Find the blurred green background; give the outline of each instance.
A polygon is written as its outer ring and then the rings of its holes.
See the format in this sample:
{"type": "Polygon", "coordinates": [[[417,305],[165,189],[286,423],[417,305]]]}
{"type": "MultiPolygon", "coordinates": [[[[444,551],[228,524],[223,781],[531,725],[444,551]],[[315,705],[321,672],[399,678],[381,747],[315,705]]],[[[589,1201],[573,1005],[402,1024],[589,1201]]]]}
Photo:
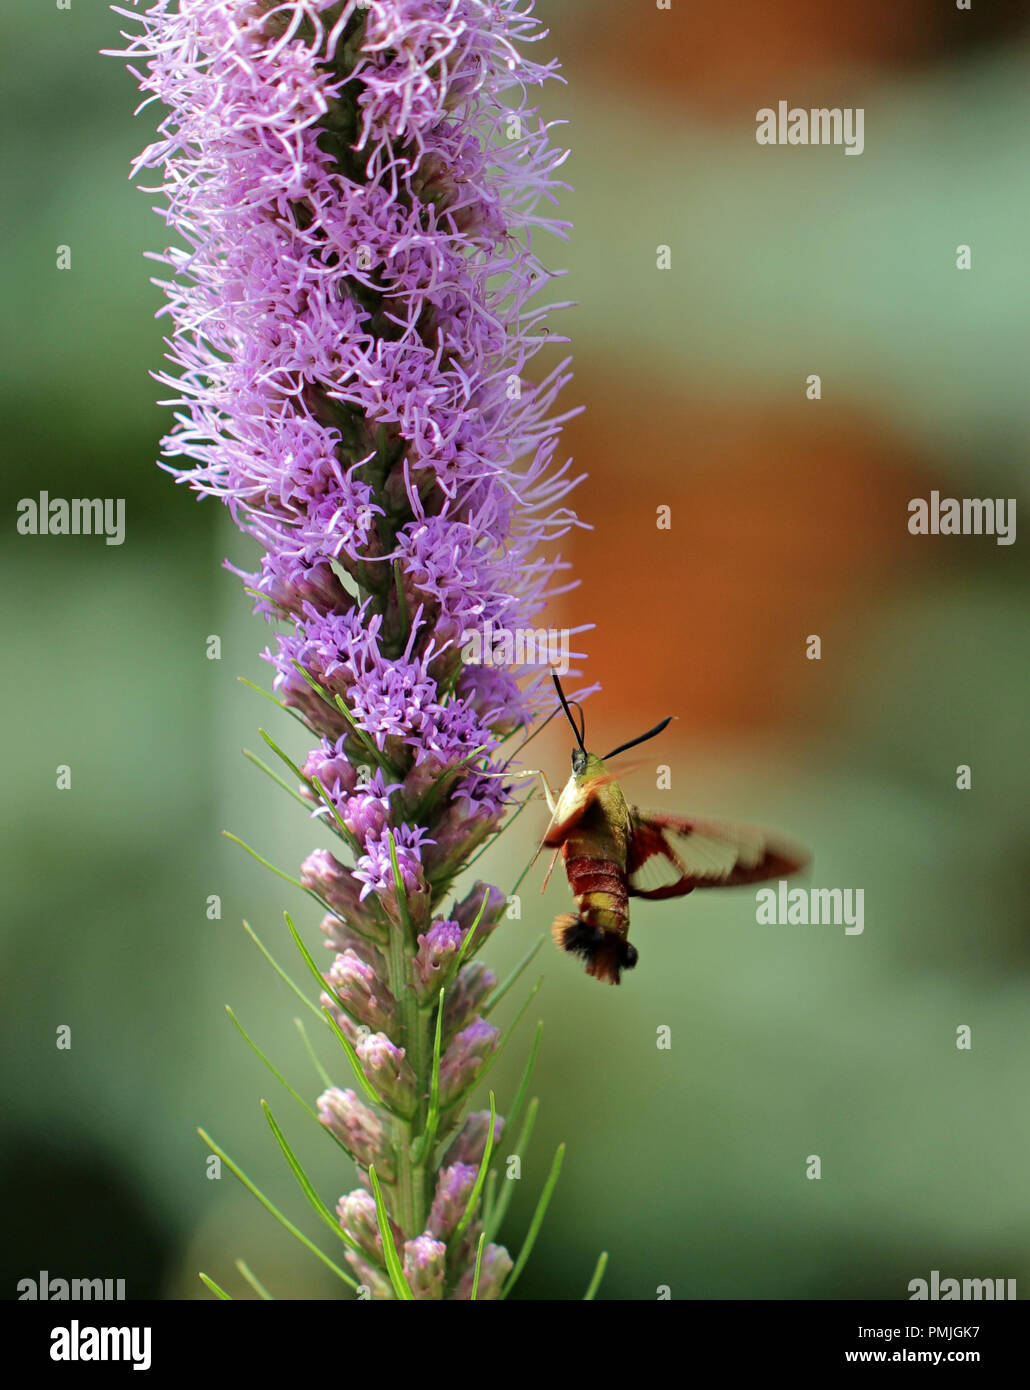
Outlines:
{"type": "MultiPolygon", "coordinates": [[[[521,1036],[492,1074],[501,1108],[513,1093],[536,1016],[546,1024],[535,1086],[542,1113],[506,1234],[517,1246],[558,1141],[570,1145],[560,1186],[518,1297],[579,1298],[601,1247],[612,1255],[602,1297],[655,1298],[901,1298],[927,1272],[1030,1281],[1027,694],[1030,684],[1026,543],[907,535],[907,499],[929,494],[1026,498],[1028,428],[1030,19],[1024,7],[873,3],[852,11],[798,0],[705,7],[538,0],[569,84],[547,92],[547,112],[568,119],[571,243],[546,250],[578,308],[560,316],[578,363],[568,402],[587,405],[566,443],[589,477],[577,505],[592,526],[570,549],[584,586],[561,616],[597,623],[586,671],[606,688],[587,710],[592,744],[624,740],[669,712],[680,716],[658,757],[672,768],[672,791],[655,792],[648,767],[628,779],[630,798],[665,809],[781,824],[815,848],[814,885],[865,889],[865,930],[758,926],[747,889],[634,909],[640,965],[616,993],[546,948],[535,964],[547,976],[521,1036]],[[754,112],[778,101],[866,108],[866,150],[758,148],[754,112]],[[655,505],[673,506],[673,530],[655,532],[655,505]],[[804,660],[807,634],[823,636],[822,662],[804,660]],[[823,400],[805,401],[808,373],[822,374],[823,400]],[[957,244],[973,247],[973,270],[955,270],[957,244]],[[972,790],[955,790],[957,765],[972,766],[972,790]],[[805,1180],[807,1155],[822,1157],[822,1180],[805,1180]],[[972,1051],[955,1049],[958,1026],[972,1027],[972,1051]],[[657,245],[672,247],[672,269],[656,270],[657,245]]],[[[225,1002],[303,1094],[321,1090],[292,1023],[298,1007],[239,927],[242,917],[286,961],[285,906],[316,941],[317,909],[218,835],[226,826],[291,870],[319,841],[318,828],[239,755],[263,724],[294,753],[297,728],[234,678],[268,681],[259,653],[269,636],[220,560],[252,558],[213,503],[199,505],[152,462],[169,417],[147,372],[161,366],[160,298],[141,253],[164,245],[165,231],[125,172],[154,122],[115,59],[118,22],[97,0],[73,0],[72,10],[1,0],[6,76],[2,553],[8,650],[0,696],[6,747],[0,1185],[5,1200],[4,1297],[26,1276],[125,1277],[130,1297],[204,1298],[198,1267],[246,1296],[231,1261],[242,1255],[277,1297],[335,1297],[339,1288],[230,1178],[207,1180],[201,1123],[310,1234],[317,1236],[256,1104],[266,1095],[330,1202],[356,1184],[335,1149],[276,1086],[224,1016],[225,1002]],[[17,536],[16,502],[39,494],[126,498],[127,542],[17,536]],[[208,634],[222,637],[222,660],[205,659],[208,634]],[[222,920],[206,919],[207,895],[221,895],[222,920]],[[71,790],[56,790],[57,765],[71,766],[71,790]]],[[[522,919],[496,935],[486,958],[502,974],[568,901],[557,874],[544,900],[527,878],[522,919]]],[[[530,811],[477,872],[508,886],[541,830],[530,811]]],[[[553,783],[567,770],[566,738],[552,730],[534,748],[553,783]]]]}

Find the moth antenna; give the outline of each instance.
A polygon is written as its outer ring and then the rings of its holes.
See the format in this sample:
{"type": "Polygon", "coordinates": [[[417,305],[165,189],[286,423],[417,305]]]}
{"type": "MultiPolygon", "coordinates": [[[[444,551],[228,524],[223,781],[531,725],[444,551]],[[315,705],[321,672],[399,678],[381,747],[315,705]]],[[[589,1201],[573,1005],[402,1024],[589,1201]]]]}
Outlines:
{"type": "Polygon", "coordinates": [[[602,761],[606,761],[616,755],[653,738],[662,732],[674,717],[670,716],[662,721],[652,729],[634,739],[619,746],[603,757],[602,761]]]}
{"type": "Polygon", "coordinates": [[[550,722],[561,710],[555,709],[529,734],[523,740],[505,762],[502,770],[507,769],[524,749],[550,722]]]}
{"type": "Polygon", "coordinates": [[[586,752],[583,736],[574,719],[560,683],[557,673],[552,670],[552,677],[559,699],[574,733],[576,740],[581,751],[585,754],[586,752]]]}
{"type": "Polygon", "coordinates": [[[582,706],[579,701],[572,700],[568,703],[578,711],[580,723],[579,728],[579,740],[581,748],[585,737],[585,718],[582,706]]]}

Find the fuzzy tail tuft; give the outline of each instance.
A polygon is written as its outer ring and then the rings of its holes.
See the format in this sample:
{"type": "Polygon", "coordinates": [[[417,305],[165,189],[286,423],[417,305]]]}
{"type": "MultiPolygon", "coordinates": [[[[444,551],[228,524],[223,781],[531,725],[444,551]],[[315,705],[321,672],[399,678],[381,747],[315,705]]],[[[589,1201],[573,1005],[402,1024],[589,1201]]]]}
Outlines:
{"type": "Polygon", "coordinates": [[[571,913],[557,916],[552,926],[552,937],[560,949],[583,957],[588,975],[614,985],[619,984],[622,970],[634,968],[638,959],[638,952],[623,935],[615,931],[591,925],[571,913]]]}

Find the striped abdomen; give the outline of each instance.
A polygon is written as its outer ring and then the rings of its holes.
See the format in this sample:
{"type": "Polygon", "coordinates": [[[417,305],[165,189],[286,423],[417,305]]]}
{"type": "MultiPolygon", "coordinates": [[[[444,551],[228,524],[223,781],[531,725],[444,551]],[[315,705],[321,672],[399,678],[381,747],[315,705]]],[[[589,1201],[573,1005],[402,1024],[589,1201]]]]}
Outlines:
{"type": "Polygon", "coordinates": [[[580,919],[588,924],[625,935],[628,931],[629,921],[628,895],[625,874],[614,861],[586,856],[579,852],[579,846],[571,839],[562,846],[563,856],[569,883],[577,902],[580,919]]]}

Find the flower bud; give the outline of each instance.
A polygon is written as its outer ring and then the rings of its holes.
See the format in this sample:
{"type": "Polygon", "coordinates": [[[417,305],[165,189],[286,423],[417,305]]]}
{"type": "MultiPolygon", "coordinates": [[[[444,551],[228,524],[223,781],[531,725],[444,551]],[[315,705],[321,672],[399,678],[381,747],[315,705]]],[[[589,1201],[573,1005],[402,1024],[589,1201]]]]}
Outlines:
{"type": "Polygon", "coordinates": [[[443,1056],[440,1068],[440,1093],[442,1103],[450,1105],[472,1086],[495,1049],[499,1036],[499,1030],[478,1017],[454,1037],[443,1056]]]}
{"type": "Polygon", "coordinates": [[[324,977],[332,988],[333,995],[325,994],[321,995],[321,1003],[332,1011],[341,1025],[344,1017],[371,1030],[385,1033],[394,1026],[396,1018],[396,1001],[371,964],[363,960],[351,949],[337,956],[324,977]],[[336,1004],[337,999],[344,1007],[347,1015],[342,1015],[336,1004]]]}
{"type": "Polygon", "coordinates": [[[478,1167],[459,1163],[443,1169],[439,1173],[434,1197],[427,1223],[427,1229],[440,1238],[446,1240],[450,1238],[464,1215],[478,1174],[478,1167]]]}
{"type": "Polygon", "coordinates": [[[389,1183],[395,1180],[396,1162],[392,1144],[376,1111],[359,1099],[354,1091],[331,1087],[320,1096],[317,1103],[319,1121],[330,1130],[356,1162],[365,1169],[374,1164],[382,1180],[389,1183]]]}
{"type": "Polygon", "coordinates": [[[452,916],[464,930],[470,929],[479,917],[479,921],[470,951],[474,955],[501,919],[507,907],[507,898],[499,888],[477,881],[468,895],[453,909],[452,916]]]}
{"type": "Polygon", "coordinates": [[[444,1023],[444,1036],[448,1037],[463,1028],[475,1015],[497,985],[497,975],[480,962],[474,961],[462,966],[446,999],[444,1023]]]}
{"type": "Polygon", "coordinates": [[[408,1115],[414,1110],[416,1085],[414,1073],[406,1058],[405,1049],[397,1047],[385,1033],[379,1032],[362,1036],[354,1045],[366,1077],[382,1098],[398,1112],[408,1115]]]}
{"type": "Polygon", "coordinates": [[[436,920],[427,932],[418,936],[418,950],[414,960],[414,972],[416,992],[421,1002],[433,997],[445,981],[460,948],[464,934],[457,922],[436,920]]]}
{"type": "Polygon", "coordinates": [[[360,1285],[368,1288],[374,1300],[393,1300],[395,1296],[389,1276],[384,1270],[352,1251],[347,1250],[346,1257],[360,1285]]]}
{"type": "Polygon", "coordinates": [[[446,1276],[447,1246],[429,1235],[422,1235],[404,1243],[403,1273],[416,1300],[439,1300],[443,1298],[446,1276]]]}

